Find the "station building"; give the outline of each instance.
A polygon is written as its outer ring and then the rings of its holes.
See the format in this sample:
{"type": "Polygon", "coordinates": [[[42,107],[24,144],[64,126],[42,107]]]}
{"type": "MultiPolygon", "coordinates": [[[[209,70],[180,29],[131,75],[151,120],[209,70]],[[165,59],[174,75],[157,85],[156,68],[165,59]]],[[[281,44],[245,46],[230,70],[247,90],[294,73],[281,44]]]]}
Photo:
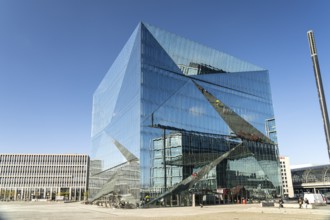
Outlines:
{"type": "Polygon", "coordinates": [[[326,164],[324,165],[313,165],[297,167],[298,168],[291,169],[293,186],[294,190],[294,195],[297,197],[301,196],[305,193],[320,193],[322,194],[330,200],[330,164],[326,164]]]}
{"type": "MultiPolygon", "coordinates": [[[[278,146],[270,137],[265,123],[275,123],[268,70],[239,59],[225,53],[200,44],[148,24],[140,22],[96,90],[93,97],[92,130],[92,159],[102,161],[102,171],[92,177],[100,191],[91,195],[92,200],[111,194],[123,193],[139,200],[149,193],[155,201],[168,197],[168,201],[175,199],[178,204],[190,198],[189,193],[193,191],[197,194],[211,194],[223,189],[244,188],[246,192],[245,196],[254,199],[263,199],[274,198],[281,195],[282,191],[278,146]],[[109,181],[103,181],[106,175],[109,181]]],[[[272,132],[271,136],[276,140],[276,133],[272,132]]]]}
{"type": "Polygon", "coordinates": [[[22,200],[26,201],[39,199],[46,200],[70,200],[79,201],[87,197],[86,193],[88,188],[88,176],[89,156],[87,155],[71,154],[0,154],[0,200],[22,200]]]}

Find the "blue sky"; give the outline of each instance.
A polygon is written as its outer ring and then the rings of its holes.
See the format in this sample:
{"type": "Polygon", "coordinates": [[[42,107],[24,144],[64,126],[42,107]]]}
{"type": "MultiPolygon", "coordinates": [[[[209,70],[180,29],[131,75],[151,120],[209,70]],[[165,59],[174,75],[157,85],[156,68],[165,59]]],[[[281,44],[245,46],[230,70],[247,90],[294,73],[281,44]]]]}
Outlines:
{"type": "Polygon", "coordinates": [[[140,20],[240,58],[269,70],[272,90],[273,102],[277,126],[280,151],[281,155],[289,156],[292,164],[324,164],[329,162],[316,86],[306,33],[310,29],[314,30],[326,99],[330,106],[330,26],[330,1],[324,0],[227,0],[164,1],[142,0],[138,1],[132,0],[79,0],[0,0],[0,153],[91,153],[90,133],[91,129],[92,97],[93,93],[140,20]]]}

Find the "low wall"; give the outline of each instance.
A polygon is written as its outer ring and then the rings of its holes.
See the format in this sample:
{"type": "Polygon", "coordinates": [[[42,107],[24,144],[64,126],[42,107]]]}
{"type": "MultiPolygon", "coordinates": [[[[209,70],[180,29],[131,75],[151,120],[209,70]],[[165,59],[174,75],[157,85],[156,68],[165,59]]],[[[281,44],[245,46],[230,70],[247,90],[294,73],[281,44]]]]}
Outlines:
{"type": "Polygon", "coordinates": [[[260,205],[262,207],[274,207],[275,206],[274,202],[261,202],[260,205]]]}
{"type": "MultiPolygon", "coordinates": [[[[283,208],[295,208],[299,209],[299,205],[298,203],[296,204],[288,203],[284,203],[283,206],[283,208]]],[[[311,209],[315,208],[314,205],[310,204],[309,203],[306,207],[306,204],[303,204],[302,207],[302,209],[311,209]]],[[[279,203],[274,203],[274,207],[279,207],[279,203]]]]}

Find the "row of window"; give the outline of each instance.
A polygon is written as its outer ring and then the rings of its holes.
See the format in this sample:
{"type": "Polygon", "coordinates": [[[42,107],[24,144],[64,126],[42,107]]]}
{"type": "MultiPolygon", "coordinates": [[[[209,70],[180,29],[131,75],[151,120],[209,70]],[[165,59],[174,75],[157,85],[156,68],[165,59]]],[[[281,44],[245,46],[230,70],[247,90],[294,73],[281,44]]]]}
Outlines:
{"type": "Polygon", "coordinates": [[[283,193],[289,193],[289,190],[287,189],[283,189],[283,193]]]}
{"type": "Polygon", "coordinates": [[[20,175],[25,174],[37,174],[35,173],[42,174],[65,174],[63,173],[72,174],[70,173],[75,174],[80,173],[82,174],[87,172],[87,163],[86,165],[80,166],[22,166],[6,165],[0,166],[0,176],[4,174],[16,174],[20,175]]]}
{"type": "Polygon", "coordinates": [[[59,182],[54,182],[52,183],[36,183],[18,184],[9,183],[7,184],[1,184],[0,187],[9,187],[9,188],[13,187],[17,188],[18,187],[86,187],[86,183],[84,182],[71,183],[59,182]]]}
{"type": "Polygon", "coordinates": [[[86,155],[9,155],[4,154],[0,155],[0,164],[11,163],[11,164],[20,163],[29,164],[33,163],[44,164],[75,164],[79,163],[83,164],[87,164],[89,157],[86,155]]]}
{"type": "MultiPolygon", "coordinates": [[[[182,178],[182,168],[180,167],[167,167],[166,172],[168,177],[173,176],[178,176],[182,178]]],[[[156,166],[154,169],[153,167],[152,173],[151,173],[153,177],[164,177],[164,169],[161,167],[157,168],[156,166]]]]}
{"type": "Polygon", "coordinates": [[[325,182],[330,182],[330,176],[323,176],[307,175],[300,176],[296,175],[293,175],[292,179],[294,184],[301,183],[308,183],[325,182]]]}

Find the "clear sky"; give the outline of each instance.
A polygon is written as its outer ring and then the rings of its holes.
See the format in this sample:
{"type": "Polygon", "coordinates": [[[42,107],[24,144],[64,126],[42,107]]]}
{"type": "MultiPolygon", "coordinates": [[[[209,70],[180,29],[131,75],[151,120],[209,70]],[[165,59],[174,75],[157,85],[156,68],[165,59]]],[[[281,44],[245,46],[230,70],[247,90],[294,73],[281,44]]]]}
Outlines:
{"type": "Polygon", "coordinates": [[[91,154],[91,117],[93,93],[140,20],[219,50],[265,68],[269,70],[272,90],[273,102],[277,126],[280,154],[290,157],[291,164],[322,164],[329,163],[321,113],[306,33],[310,28],[314,31],[327,103],[330,109],[330,12],[330,1],[326,0],[197,0],[158,0],[88,0],[0,0],[0,153],[78,153],[91,154]]]}

